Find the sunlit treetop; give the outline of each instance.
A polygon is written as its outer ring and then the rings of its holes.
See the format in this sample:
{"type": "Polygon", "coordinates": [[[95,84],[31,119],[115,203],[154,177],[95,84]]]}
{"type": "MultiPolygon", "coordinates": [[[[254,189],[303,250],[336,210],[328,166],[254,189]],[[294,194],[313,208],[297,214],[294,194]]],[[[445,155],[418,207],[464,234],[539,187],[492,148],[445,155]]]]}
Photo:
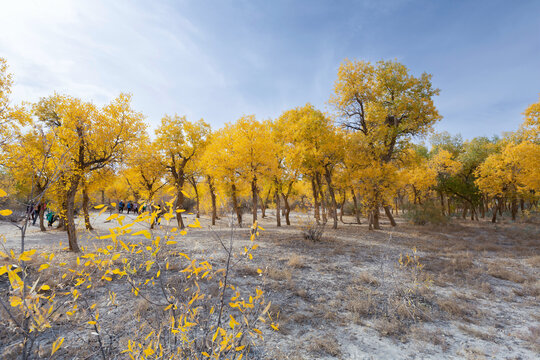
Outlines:
{"type": "Polygon", "coordinates": [[[433,97],[439,94],[439,90],[433,87],[431,81],[431,75],[424,73],[417,77],[411,75],[405,66],[395,61],[380,61],[375,64],[363,61],[353,61],[345,60],[340,66],[330,103],[334,105],[346,128],[362,133],[375,156],[384,161],[391,161],[395,155],[405,148],[413,136],[422,136],[427,134],[441,117],[433,102],[433,97]]]}

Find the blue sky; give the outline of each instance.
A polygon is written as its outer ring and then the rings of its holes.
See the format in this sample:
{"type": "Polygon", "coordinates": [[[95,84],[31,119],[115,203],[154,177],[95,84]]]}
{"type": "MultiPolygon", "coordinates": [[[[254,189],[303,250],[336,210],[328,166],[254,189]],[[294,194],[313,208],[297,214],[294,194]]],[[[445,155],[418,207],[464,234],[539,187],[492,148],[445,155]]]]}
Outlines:
{"type": "Polygon", "coordinates": [[[48,1],[0,0],[0,56],[6,58],[15,77],[13,102],[36,100],[55,91],[67,93],[103,104],[122,91],[134,94],[134,107],[145,114],[154,127],[165,113],[185,115],[192,120],[203,118],[216,128],[245,114],[254,114],[260,119],[274,118],[283,111],[309,102],[326,111],[332,110],[327,104],[340,63],[344,58],[370,60],[397,59],[417,75],[424,71],[433,74],[433,84],[442,90],[435,103],[444,117],[435,130],[462,134],[464,138],[496,134],[517,129],[522,120],[521,114],[527,105],[537,101],[540,90],[540,1],[200,1],[48,1]]]}

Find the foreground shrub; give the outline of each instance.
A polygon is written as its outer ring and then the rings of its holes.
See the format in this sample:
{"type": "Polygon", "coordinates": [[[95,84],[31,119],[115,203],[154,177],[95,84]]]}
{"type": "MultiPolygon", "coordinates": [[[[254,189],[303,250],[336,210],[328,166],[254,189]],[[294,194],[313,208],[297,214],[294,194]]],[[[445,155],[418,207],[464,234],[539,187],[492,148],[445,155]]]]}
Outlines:
{"type": "MultiPolygon", "coordinates": [[[[9,285],[0,289],[2,338],[9,339],[0,357],[19,356],[24,359],[41,357],[72,358],[76,356],[89,358],[174,359],[240,359],[254,352],[263,339],[262,325],[278,330],[278,325],[269,312],[271,304],[265,300],[263,290],[259,287],[252,289],[238,287],[231,279],[231,269],[241,261],[250,261],[257,246],[254,241],[259,233],[257,224],[253,225],[250,245],[235,252],[232,233],[226,241],[215,235],[222,253],[221,260],[198,259],[181,251],[178,237],[200,226],[198,219],[185,230],[161,226],[159,234],[149,229],[158,214],[146,212],[138,216],[133,222],[125,224],[123,215],[113,214],[107,219],[119,223],[109,234],[92,238],[90,243],[93,248],[82,248],[80,253],[26,251],[18,255],[8,248],[0,252],[0,277],[6,277],[9,285]]],[[[171,201],[169,210],[163,217],[167,222],[175,217],[171,201]]],[[[101,206],[103,214],[107,207],[101,206]]]]}

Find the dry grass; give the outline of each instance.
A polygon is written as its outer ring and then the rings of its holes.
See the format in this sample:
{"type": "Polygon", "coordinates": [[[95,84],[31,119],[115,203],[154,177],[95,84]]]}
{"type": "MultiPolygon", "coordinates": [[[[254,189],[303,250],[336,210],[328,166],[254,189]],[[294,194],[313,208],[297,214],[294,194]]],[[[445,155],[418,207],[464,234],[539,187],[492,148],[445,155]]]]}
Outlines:
{"type": "Polygon", "coordinates": [[[291,281],[292,279],[292,272],[290,269],[286,269],[282,270],[274,268],[272,268],[268,270],[268,275],[270,279],[278,281],[284,281],[282,280],[291,281]]]}
{"type": "Polygon", "coordinates": [[[374,313],[376,306],[376,304],[370,293],[364,297],[360,297],[350,298],[346,303],[345,308],[351,312],[353,321],[358,324],[361,323],[362,319],[374,313]]]}
{"type": "Polygon", "coordinates": [[[359,274],[358,275],[354,280],[355,283],[364,284],[366,284],[378,286],[379,282],[373,275],[368,272],[364,271],[359,274]]]}
{"type": "Polygon", "coordinates": [[[445,351],[449,348],[448,334],[444,333],[441,329],[429,330],[425,329],[422,325],[418,326],[412,326],[410,333],[412,338],[418,341],[428,342],[441,347],[442,350],[445,351]]]}
{"type": "Polygon", "coordinates": [[[491,330],[491,333],[487,333],[479,330],[471,326],[467,326],[459,323],[458,327],[461,331],[467,334],[485,341],[493,341],[495,338],[495,332],[491,330]]]}
{"type": "Polygon", "coordinates": [[[523,332],[518,335],[518,337],[525,341],[529,343],[530,347],[536,352],[540,352],[540,328],[539,324],[534,326],[530,326],[526,332],[523,332]]]}
{"type": "Polygon", "coordinates": [[[437,300],[437,304],[441,310],[450,315],[454,318],[460,319],[467,318],[469,314],[465,306],[464,306],[454,298],[448,298],[450,299],[437,300]]]}
{"type": "Polygon", "coordinates": [[[536,256],[531,257],[526,260],[526,261],[530,266],[535,267],[540,267],[540,255],[536,255],[536,256]]]}
{"type": "Polygon", "coordinates": [[[138,299],[135,305],[134,309],[137,316],[143,317],[147,314],[150,307],[148,301],[142,298],[138,299]]]}
{"type": "Polygon", "coordinates": [[[250,265],[245,265],[236,269],[236,275],[239,276],[246,276],[244,277],[251,276],[259,276],[258,269],[257,267],[249,266],[250,265]]]}
{"type": "Polygon", "coordinates": [[[511,270],[512,269],[500,263],[491,263],[488,267],[487,273],[492,276],[499,279],[511,281],[517,283],[524,283],[527,279],[521,274],[511,270]]]}
{"type": "Polygon", "coordinates": [[[298,269],[306,267],[305,266],[305,259],[303,256],[296,254],[294,254],[290,256],[288,260],[288,266],[294,268],[298,269]]]}
{"type": "Polygon", "coordinates": [[[310,343],[308,349],[310,352],[322,355],[328,355],[332,356],[337,357],[341,355],[341,350],[337,340],[335,336],[331,333],[327,333],[322,336],[314,337],[310,338],[310,343]]]}
{"type": "Polygon", "coordinates": [[[534,297],[536,298],[540,296],[540,280],[535,280],[537,281],[528,281],[524,282],[522,286],[519,288],[514,288],[513,291],[516,295],[524,297],[525,296],[529,296],[534,297]]]}
{"type": "Polygon", "coordinates": [[[405,334],[407,331],[408,326],[407,326],[402,322],[395,318],[384,318],[375,320],[373,326],[381,335],[393,337],[398,337],[405,334]]]}

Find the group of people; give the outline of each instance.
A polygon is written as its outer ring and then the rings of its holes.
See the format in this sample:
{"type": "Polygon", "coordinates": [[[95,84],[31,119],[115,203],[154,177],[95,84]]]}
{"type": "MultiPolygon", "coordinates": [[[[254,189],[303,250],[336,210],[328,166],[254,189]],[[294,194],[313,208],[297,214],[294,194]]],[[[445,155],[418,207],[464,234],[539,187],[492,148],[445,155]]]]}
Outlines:
{"type": "Polygon", "coordinates": [[[32,222],[32,226],[37,226],[36,224],[37,220],[40,216],[41,211],[43,211],[46,219],[48,223],[48,227],[52,227],[55,221],[58,220],[58,216],[51,209],[47,207],[48,204],[44,202],[40,202],[37,204],[31,203],[27,205],[27,212],[32,222]]]}
{"type": "Polygon", "coordinates": [[[127,214],[130,214],[130,212],[134,212],[132,213],[137,214],[139,213],[139,204],[136,202],[128,201],[126,205],[123,200],[120,200],[118,204],[118,209],[119,213],[123,213],[125,207],[127,214]]]}

